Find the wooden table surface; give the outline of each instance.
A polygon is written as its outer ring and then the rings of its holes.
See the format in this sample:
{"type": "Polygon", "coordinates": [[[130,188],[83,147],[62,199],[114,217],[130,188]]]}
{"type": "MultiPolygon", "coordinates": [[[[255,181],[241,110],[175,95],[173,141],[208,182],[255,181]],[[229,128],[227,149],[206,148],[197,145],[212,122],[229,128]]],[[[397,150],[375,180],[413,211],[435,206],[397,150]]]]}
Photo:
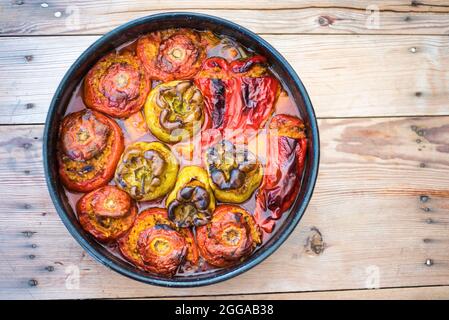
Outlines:
{"type": "Polygon", "coordinates": [[[449,0],[411,1],[400,0],[378,1],[277,0],[163,1],[134,0],[60,1],[0,0],[0,298],[6,299],[199,297],[236,298],[449,298],[449,0]],[[48,195],[42,167],[42,134],[49,103],[62,76],[75,59],[102,34],[132,19],[159,12],[180,10],[207,13],[232,20],[258,33],[282,53],[294,67],[308,89],[318,117],[321,136],[321,165],[315,193],[304,217],[286,243],[265,261],[253,269],[229,281],[205,287],[189,289],[170,289],[142,284],[119,275],[93,260],[70,235],[61,222],[48,195]]]}

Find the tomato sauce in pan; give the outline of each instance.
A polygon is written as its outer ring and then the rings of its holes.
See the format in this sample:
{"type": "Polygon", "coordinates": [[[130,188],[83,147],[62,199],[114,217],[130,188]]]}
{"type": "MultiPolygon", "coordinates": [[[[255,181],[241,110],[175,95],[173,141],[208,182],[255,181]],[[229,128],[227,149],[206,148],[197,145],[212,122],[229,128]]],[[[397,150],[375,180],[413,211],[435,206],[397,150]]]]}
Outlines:
{"type": "MultiPolygon", "coordinates": [[[[159,140],[149,131],[142,110],[126,118],[121,119],[113,118],[118,124],[123,131],[125,147],[137,141],[143,141],[150,142],[159,140]]],[[[218,40],[216,44],[207,49],[207,57],[221,57],[229,61],[241,59],[255,54],[253,51],[240,45],[234,40],[230,38],[215,35],[218,40]]],[[[298,109],[285,87],[283,87],[275,103],[273,115],[280,114],[285,114],[300,117],[298,109]]],[[[83,83],[81,82],[75,90],[66,110],[66,115],[85,109],[86,106],[83,100],[83,83]]],[[[219,268],[210,265],[201,258],[197,266],[193,267],[188,265],[184,265],[177,271],[176,276],[185,276],[194,273],[199,273],[210,272],[219,268]]],[[[155,201],[137,201],[138,213],[149,208],[164,208],[164,202],[166,197],[155,201]]],[[[236,204],[250,213],[254,213],[256,209],[256,190],[249,199],[242,203],[236,204]]],[[[255,149],[259,148],[257,154],[261,163],[265,164],[267,159],[263,156],[267,154],[263,149],[267,147],[265,143],[259,143],[256,147],[250,140],[249,145],[249,149],[256,154],[255,149]]],[[[257,251],[276,231],[283,222],[287,214],[286,212],[277,222],[272,232],[267,232],[262,229],[262,235],[263,243],[256,248],[257,251]]],[[[64,189],[72,209],[76,212],[76,204],[83,194],[64,189]]],[[[125,52],[135,53],[137,38],[116,49],[117,54],[125,52]]],[[[103,244],[110,252],[119,257],[123,258],[116,243],[103,244]]],[[[180,164],[180,171],[184,167],[189,164],[188,160],[178,156],[180,164]]],[[[151,81],[151,87],[154,88],[163,81],[151,81]]],[[[270,68],[270,72],[278,79],[282,87],[282,81],[270,68]]],[[[115,185],[114,179],[110,180],[109,185],[115,185]]],[[[172,150],[175,149],[176,144],[171,146],[172,150]]],[[[265,127],[268,128],[268,121],[265,127]]],[[[219,200],[216,205],[220,205],[219,200]]]]}

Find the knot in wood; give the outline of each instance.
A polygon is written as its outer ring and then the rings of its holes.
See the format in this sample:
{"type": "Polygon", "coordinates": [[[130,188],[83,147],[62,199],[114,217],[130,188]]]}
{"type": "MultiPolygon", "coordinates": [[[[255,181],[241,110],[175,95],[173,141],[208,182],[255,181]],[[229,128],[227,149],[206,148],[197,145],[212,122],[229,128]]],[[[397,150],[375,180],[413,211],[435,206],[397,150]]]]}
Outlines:
{"type": "Polygon", "coordinates": [[[305,247],[305,252],[310,255],[314,256],[322,254],[324,250],[326,247],[323,237],[320,231],[315,227],[311,227],[310,232],[306,240],[305,247]]]}

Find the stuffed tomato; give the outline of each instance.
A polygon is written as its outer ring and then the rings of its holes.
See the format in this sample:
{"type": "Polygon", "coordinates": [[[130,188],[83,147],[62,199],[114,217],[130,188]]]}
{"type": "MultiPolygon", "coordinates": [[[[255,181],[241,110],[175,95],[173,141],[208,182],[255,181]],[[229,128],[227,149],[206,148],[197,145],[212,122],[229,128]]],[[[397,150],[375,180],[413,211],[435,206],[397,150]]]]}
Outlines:
{"type": "Polygon", "coordinates": [[[90,108],[118,118],[125,118],[138,111],[142,108],[151,87],[151,83],[143,68],[139,58],[128,52],[120,54],[112,53],[100,59],[88,73],[85,78],[83,96],[86,106],[90,108]]]}
{"type": "Polygon", "coordinates": [[[105,186],[88,193],[80,198],[76,205],[78,218],[82,227],[92,235],[100,242],[110,242],[117,239],[131,228],[137,215],[137,208],[134,202],[127,193],[114,186],[105,186]]]}
{"type": "Polygon", "coordinates": [[[60,127],[60,136],[58,154],[59,174],[64,185],[68,189],[72,191],[83,192],[88,192],[107,184],[109,180],[113,177],[116,166],[124,147],[123,135],[120,128],[115,121],[97,112],[85,109],[81,111],[69,114],[63,120],[60,127]]]}
{"type": "Polygon", "coordinates": [[[180,80],[190,79],[198,72],[201,67],[202,62],[206,56],[206,41],[201,37],[199,33],[193,30],[183,29],[170,29],[168,30],[154,32],[140,38],[137,43],[136,51],[146,70],[151,79],[163,81],[180,80]]]}
{"type": "Polygon", "coordinates": [[[247,211],[240,207],[235,205],[221,205],[217,207],[209,224],[199,227],[196,232],[198,248],[202,257],[210,264],[217,267],[224,267],[233,265],[243,260],[252,253],[256,246],[260,244],[262,240],[260,231],[252,216],[247,211]]]}
{"type": "Polygon", "coordinates": [[[167,210],[160,208],[151,208],[140,213],[131,229],[118,241],[120,250],[122,254],[126,259],[142,269],[146,271],[166,276],[173,276],[182,264],[187,262],[193,265],[197,264],[199,255],[197,247],[192,232],[188,229],[179,229],[167,217],[167,210]]]}

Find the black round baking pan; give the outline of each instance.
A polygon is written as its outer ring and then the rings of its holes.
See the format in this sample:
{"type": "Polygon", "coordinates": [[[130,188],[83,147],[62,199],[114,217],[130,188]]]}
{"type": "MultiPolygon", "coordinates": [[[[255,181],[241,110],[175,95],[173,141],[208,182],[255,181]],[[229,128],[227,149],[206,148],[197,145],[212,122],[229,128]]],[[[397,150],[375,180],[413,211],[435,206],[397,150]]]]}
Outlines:
{"type": "Polygon", "coordinates": [[[311,198],[318,173],[319,159],[319,137],[316,119],[310,99],[303,84],[296,73],[284,57],[267,42],[254,33],[232,22],[216,17],[197,13],[179,12],[156,14],[131,21],[107,33],[85,50],[66,73],[55,93],[48,112],[44,134],[43,156],[46,180],[51,198],[60,217],[71,234],[88,253],[101,263],[118,272],[133,279],[150,284],[171,287],[192,287],[212,284],[231,278],[248,270],[264,260],[276,250],[289,236],[303,215],[311,198]],[[209,30],[232,38],[266,57],[274,71],[292,96],[304,121],[309,138],[306,162],[301,190],[282,225],[278,227],[273,236],[241,264],[229,268],[219,269],[208,273],[179,276],[169,279],[144,272],[111,253],[82,229],[70,205],[58,176],[56,153],[59,124],[65,113],[69,101],[76,87],[96,61],[110,51],[143,34],[161,29],[182,27],[209,30]]]}

